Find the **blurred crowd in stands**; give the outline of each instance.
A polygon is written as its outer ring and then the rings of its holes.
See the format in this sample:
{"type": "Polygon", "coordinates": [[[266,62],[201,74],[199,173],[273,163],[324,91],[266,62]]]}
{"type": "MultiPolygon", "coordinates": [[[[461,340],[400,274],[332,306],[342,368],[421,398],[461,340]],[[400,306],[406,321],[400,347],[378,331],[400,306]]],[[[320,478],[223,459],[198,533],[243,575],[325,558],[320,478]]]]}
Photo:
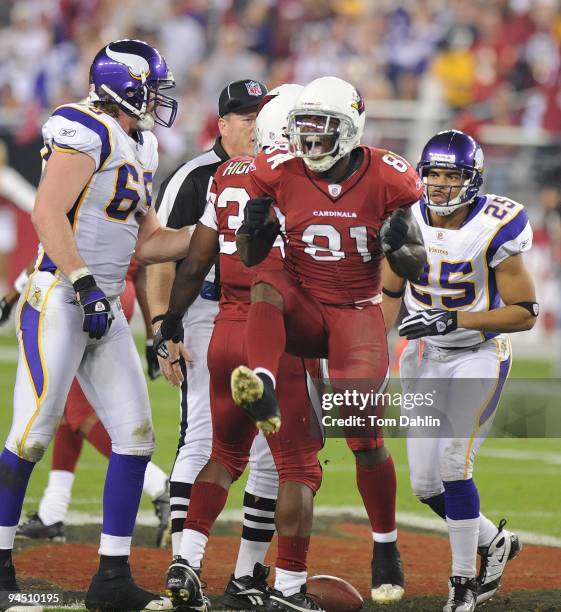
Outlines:
{"type": "MultiPolygon", "coordinates": [[[[482,126],[520,127],[538,131],[543,128],[551,147],[526,153],[520,146],[486,144],[488,188],[525,201],[532,209],[537,231],[536,268],[550,265],[549,278],[561,269],[561,78],[561,0],[67,0],[1,0],[0,5],[0,129],[15,131],[18,146],[38,138],[41,120],[49,110],[62,103],[78,100],[86,96],[88,67],[95,53],[108,41],[126,37],[143,39],[161,49],[173,71],[178,86],[173,95],[179,100],[179,115],[173,130],[159,130],[163,172],[212,141],[216,129],[217,95],[227,82],[242,78],[256,78],[272,87],[283,82],[305,83],[326,73],[348,79],[360,89],[370,107],[388,100],[409,101],[443,110],[447,123],[478,136],[482,126]]],[[[549,312],[559,312],[561,297],[556,289],[549,312]]],[[[371,144],[377,144],[375,135],[366,130],[371,144]]]]}
{"type": "MultiPolygon", "coordinates": [[[[270,86],[283,82],[305,83],[318,76],[332,74],[356,83],[367,100],[417,100],[427,83],[453,112],[467,113],[459,118],[467,126],[487,117],[503,124],[539,126],[561,134],[561,6],[557,0],[160,0],[4,0],[0,5],[0,109],[27,109],[28,114],[85,96],[87,67],[96,51],[107,41],[121,37],[143,38],[160,48],[171,66],[179,88],[180,112],[178,126],[198,127],[215,111],[217,94],[227,81],[250,76],[266,81],[270,86]]],[[[181,143],[172,140],[166,146],[181,148],[181,143]]]]}

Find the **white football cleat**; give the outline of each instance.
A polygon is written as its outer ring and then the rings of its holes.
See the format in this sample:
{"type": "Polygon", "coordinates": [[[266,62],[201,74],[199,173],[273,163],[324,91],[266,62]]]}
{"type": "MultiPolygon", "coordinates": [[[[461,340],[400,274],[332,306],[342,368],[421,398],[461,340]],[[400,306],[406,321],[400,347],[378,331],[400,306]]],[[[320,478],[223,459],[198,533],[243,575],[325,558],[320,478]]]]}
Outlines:
{"type": "Polygon", "coordinates": [[[452,576],[449,580],[449,595],[448,600],[443,608],[443,612],[472,612],[476,609],[478,585],[476,577],[470,578],[458,576],[452,576]]]}
{"type": "Polygon", "coordinates": [[[502,519],[499,524],[497,534],[488,547],[479,549],[481,556],[481,562],[480,571],[478,577],[478,590],[477,605],[487,601],[496,594],[500,586],[500,582],[506,566],[507,562],[515,558],[520,553],[522,546],[518,535],[503,529],[506,523],[506,519],[502,519]]]}

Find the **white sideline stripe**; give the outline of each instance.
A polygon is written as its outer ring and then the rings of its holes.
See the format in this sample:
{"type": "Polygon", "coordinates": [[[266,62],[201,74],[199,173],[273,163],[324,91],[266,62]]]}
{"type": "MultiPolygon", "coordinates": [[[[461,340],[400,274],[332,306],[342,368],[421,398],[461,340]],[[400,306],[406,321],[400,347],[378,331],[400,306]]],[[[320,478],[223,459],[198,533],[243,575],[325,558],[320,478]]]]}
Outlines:
{"type": "Polygon", "coordinates": [[[555,453],[538,451],[516,450],[484,448],[477,451],[480,456],[502,459],[525,461],[528,460],[539,461],[556,465],[561,465],[561,456],[555,453]]]}
{"type": "MultiPolygon", "coordinates": [[[[397,512],[397,523],[402,527],[410,527],[443,533],[447,533],[446,523],[438,518],[430,518],[413,513],[405,512],[397,512]]],[[[314,516],[321,517],[347,517],[367,519],[366,510],[361,506],[327,506],[319,505],[314,508],[314,516]]],[[[544,534],[527,531],[517,531],[523,542],[529,544],[561,548],[561,538],[544,534]]],[[[101,515],[96,515],[89,513],[70,511],[67,516],[65,523],[69,525],[101,524],[101,515]]],[[[222,522],[243,522],[243,510],[236,509],[223,511],[218,520],[222,522]]],[[[137,524],[144,526],[157,526],[157,520],[152,511],[139,511],[137,524]]]]}

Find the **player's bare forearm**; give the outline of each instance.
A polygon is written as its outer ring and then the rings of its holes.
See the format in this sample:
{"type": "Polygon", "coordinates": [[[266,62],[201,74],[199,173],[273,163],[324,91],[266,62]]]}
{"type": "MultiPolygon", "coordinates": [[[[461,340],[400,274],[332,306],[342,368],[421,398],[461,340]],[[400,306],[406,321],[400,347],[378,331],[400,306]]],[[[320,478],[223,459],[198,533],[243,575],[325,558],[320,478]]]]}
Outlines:
{"type": "Polygon", "coordinates": [[[137,270],[133,280],[137,301],[139,305],[143,319],[147,338],[153,338],[153,333],[151,323],[151,319],[147,293],[147,270],[145,266],[140,266],[137,270]]]}
{"type": "Polygon", "coordinates": [[[135,257],[144,265],[165,262],[176,261],[185,257],[187,253],[192,232],[192,227],[186,227],[178,230],[174,229],[161,227],[153,210],[151,210],[142,222],[135,253],[135,257]]]}
{"type": "Polygon", "coordinates": [[[249,267],[259,264],[267,257],[272,247],[279,232],[279,225],[277,221],[268,223],[259,233],[251,235],[244,231],[244,226],[241,227],[236,236],[236,243],[237,251],[243,263],[249,267]]]}
{"type": "Polygon", "coordinates": [[[66,214],[57,210],[49,213],[40,209],[32,214],[32,221],[40,241],[45,251],[53,262],[54,262],[64,275],[68,276],[74,271],[86,267],[86,263],[80,255],[77,248],[72,230],[66,214]]]}
{"type": "Polygon", "coordinates": [[[531,329],[535,323],[536,317],[531,314],[528,310],[521,306],[515,305],[510,305],[489,311],[481,312],[458,312],[458,328],[463,328],[489,332],[508,333],[524,331],[531,329]]]}
{"type": "Polygon", "coordinates": [[[67,214],[70,210],[87,184],[95,169],[95,161],[90,157],[82,153],[64,153],[55,150],[51,155],[44,169],[31,219],[46,253],[63,273],[67,276],[79,269],[85,267],[85,263],[78,251],[71,226],[68,219],[67,214]],[[64,184],[64,189],[59,188],[64,184]]]}
{"type": "Polygon", "coordinates": [[[215,262],[219,250],[218,235],[216,231],[199,223],[196,227],[187,256],[178,268],[172,288],[170,298],[168,312],[177,316],[182,316],[199,294],[200,289],[206,276],[215,262]]]}
{"type": "MultiPolygon", "coordinates": [[[[175,278],[176,266],[175,262],[164,262],[166,263],[154,264],[147,267],[147,296],[150,312],[152,318],[163,314],[167,311],[172,287],[175,278]]],[[[159,328],[160,321],[155,325],[159,328]]]]}
{"type": "Polygon", "coordinates": [[[404,291],[405,281],[402,277],[398,276],[391,268],[387,260],[384,260],[382,266],[382,282],[383,292],[382,309],[387,333],[391,328],[395,322],[399,312],[402,300],[402,295],[404,291]]]}
{"type": "Polygon", "coordinates": [[[495,276],[498,292],[505,306],[494,310],[483,312],[458,312],[458,327],[483,331],[508,333],[530,330],[534,325],[537,317],[532,306],[536,301],[535,287],[532,278],[524,266],[522,253],[507,258],[495,268],[495,276]]]}

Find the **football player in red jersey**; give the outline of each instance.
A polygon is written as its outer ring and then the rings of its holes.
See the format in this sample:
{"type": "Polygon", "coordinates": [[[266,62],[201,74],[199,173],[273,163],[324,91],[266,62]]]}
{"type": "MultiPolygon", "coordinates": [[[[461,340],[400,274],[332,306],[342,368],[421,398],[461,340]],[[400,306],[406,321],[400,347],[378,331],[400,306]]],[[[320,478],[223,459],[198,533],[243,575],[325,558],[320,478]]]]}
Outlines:
{"type": "MultiPolygon", "coordinates": [[[[283,270],[259,270],[252,291],[252,303],[245,332],[249,367],[241,366],[233,371],[231,383],[234,400],[248,411],[260,428],[275,431],[280,424],[280,414],[276,399],[276,383],[279,361],[285,350],[294,355],[328,358],[330,380],[336,389],[383,391],[388,377],[388,355],[381,301],[381,262],[384,254],[395,269],[408,278],[418,278],[427,259],[420,232],[408,208],[421,197],[424,186],[413,168],[404,159],[388,151],[360,145],[365,120],[363,99],[352,85],[335,77],[323,77],[308,83],[290,114],[287,129],[293,157],[281,158],[262,153],[257,156],[250,176],[260,196],[247,202],[244,224],[238,233],[238,249],[246,265],[252,265],[264,255],[263,242],[283,233],[286,251],[283,270]]],[[[348,444],[356,456],[357,484],[371,523],[374,541],[372,572],[372,600],[381,603],[397,601],[403,596],[404,578],[398,551],[395,515],[396,478],[393,462],[384,444],[381,429],[345,430],[348,444]]],[[[353,415],[353,406],[346,406],[346,414],[353,415]]]]}
{"type": "MultiPolygon", "coordinates": [[[[161,354],[164,340],[173,338],[181,328],[182,315],[195,298],[206,274],[215,261],[216,253],[220,253],[221,298],[220,307],[208,353],[213,431],[212,457],[194,482],[179,555],[175,557],[168,571],[166,583],[167,591],[176,604],[199,610],[205,606],[198,574],[210,529],[224,506],[230,485],[241,475],[248,461],[250,448],[257,431],[254,420],[233,404],[229,382],[230,374],[240,361],[246,361],[245,327],[250,304],[250,288],[260,270],[282,270],[283,241],[278,236],[267,258],[254,269],[246,268],[236,251],[236,232],[243,220],[245,203],[257,192],[250,178],[251,156],[230,159],[220,166],[215,174],[208,205],[196,228],[188,255],[178,270],[171,294],[169,310],[155,339],[154,346],[161,354]]],[[[281,405],[285,407],[284,425],[280,432],[269,436],[268,440],[279,475],[279,493],[275,516],[278,535],[275,589],[268,592],[265,581],[268,572],[257,564],[254,573],[261,572],[261,584],[252,584],[255,607],[265,606],[264,610],[320,610],[319,606],[305,593],[307,555],[312,523],[313,497],[321,482],[321,470],[316,456],[323,443],[315,415],[310,407],[303,359],[285,354],[279,359],[278,394],[281,405]]],[[[287,115],[303,87],[295,85],[283,85],[267,95],[256,121],[257,147],[286,156],[288,148],[284,135],[287,115]]],[[[184,346],[167,341],[169,357],[161,361],[162,371],[169,381],[180,382],[181,372],[176,361],[184,346]]],[[[223,603],[230,609],[240,607],[233,594],[227,591],[223,603]]],[[[310,371],[319,365],[316,360],[307,364],[310,371]]]]}

